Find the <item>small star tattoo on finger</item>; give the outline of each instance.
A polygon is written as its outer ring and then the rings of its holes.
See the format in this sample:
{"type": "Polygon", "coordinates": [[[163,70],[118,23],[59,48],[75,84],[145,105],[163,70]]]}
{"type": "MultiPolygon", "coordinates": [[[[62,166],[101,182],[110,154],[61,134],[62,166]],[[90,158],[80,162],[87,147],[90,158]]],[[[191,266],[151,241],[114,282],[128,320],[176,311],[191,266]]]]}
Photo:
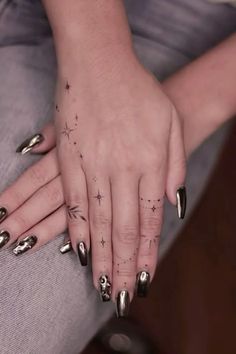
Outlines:
{"type": "Polygon", "coordinates": [[[100,206],[101,204],[102,197],[103,198],[105,197],[101,195],[99,190],[98,189],[98,194],[95,196],[93,197],[95,198],[99,201],[98,202],[100,206]]]}
{"type": "Polygon", "coordinates": [[[102,240],[100,242],[103,248],[104,248],[106,242],[102,237],[102,240]]]}

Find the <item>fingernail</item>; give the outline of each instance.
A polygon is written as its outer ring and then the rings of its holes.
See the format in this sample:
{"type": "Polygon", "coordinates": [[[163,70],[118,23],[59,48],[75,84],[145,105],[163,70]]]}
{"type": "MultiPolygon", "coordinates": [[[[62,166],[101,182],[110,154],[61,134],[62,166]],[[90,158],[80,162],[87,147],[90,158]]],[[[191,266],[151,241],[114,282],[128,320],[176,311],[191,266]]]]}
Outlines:
{"type": "Polygon", "coordinates": [[[23,155],[27,153],[32,150],[35,146],[41,143],[44,139],[43,135],[41,134],[36,134],[31,137],[27,139],[18,147],[16,151],[17,153],[21,153],[23,155]]]}
{"type": "Polygon", "coordinates": [[[88,262],[88,259],[87,250],[86,246],[84,242],[79,242],[77,245],[77,249],[79,258],[82,266],[87,266],[88,262]]]}
{"type": "Polygon", "coordinates": [[[127,290],[123,290],[119,292],[117,296],[116,306],[116,310],[117,316],[118,318],[123,317],[127,317],[129,312],[130,302],[130,298],[129,293],[127,290]]]}
{"type": "Polygon", "coordinates": [[[179,219],[183,219],[185,215],[187,202],[186,192],[186,188],[183,186],[178,189],[176,194],[177,200],[177,211],[179,219]]]}
{"type": "Polygon", "coordinates": [[[139,297],[146,297],[149,289],[150,283],[150,275],[149,273],[145,271],[142,271],[137,274],[137,279],[136,284],[137,288],[136,289],[138,298],[139,297]]]}
{"type": "Polygon", "coordinates": [[[104,302],[110,301],[111,299],[111,284],[107,275],[101,275],[99,279],[99,287],[101,300],[104,302]]]}
{"type": "Polygon", "coordinates": [[[71,251],[72,249],[71,241],[70,240],[68,241],[60,247],[60,251],[63,255],[64,254],[71,251]]]}
{"type": "Polygon", "coordinates": [[[13,250],[13,252],[15,255],[19,255],[26,252],[28,250],[32,248],[33,248],[37,241],[37,237],[33,235],[34,236],[28,236],[18,242],[16,246],[13,250]]]}
{"type": "Polygon", "coordinates": [[[6,245],[10,238],[10,236],[9,232],[4,230],[0,230],[0,248],[1,248],[5,245],[6,245]]]}
{"type": "Polygon", "coordinates": [[[4,207],[0,207],[0,222],[2,222],[8,215],[7,209],[4,207]]]}

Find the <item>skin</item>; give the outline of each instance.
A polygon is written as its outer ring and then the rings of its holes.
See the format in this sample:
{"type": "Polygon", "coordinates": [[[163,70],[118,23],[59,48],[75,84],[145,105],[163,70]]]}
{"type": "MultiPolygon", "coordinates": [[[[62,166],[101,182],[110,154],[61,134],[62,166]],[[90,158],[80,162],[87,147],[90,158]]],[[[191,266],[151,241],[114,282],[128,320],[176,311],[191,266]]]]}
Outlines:
{"type": "MultiPolygon", "coordinates": [[[[95,102],[88,113],[83,103],[86,99],[77,78],[59,81],[57,92],[58,102],[55,111],[59,121],[56,135],[52,126],[47,127],[44,131],[46,138],[43,144],[34,151],[45,151],[55,145],[56,136],[59,151],[63,154],[65,161],[77,161],[80,167],[75,175],[80,176],[79,192],[86,190],[82,183],[85,175],[89,193],[86,205],[86,197],[71,201],[67,199],[63,179],[59,172],[56,150],[52,150],[40,161],[28,170],[9,188],[0,197],[0,204],[6,206],[10,213],[9,217],[1,224],[1,228],[7,229],[12,236],[11,242],[32,233],[37,235],[39,240],[32,252],[64,230],[68,222],[68,207],[73,208],[79,206],[83,217],[88,220],[87,210],[90,203],[90,214],[94,216],[90,221],[92,243],[98,251],[93,254],[93,266],[94,282],[96,286],[100,272],[107,272],[113,280],[114,295],[121,287],[127,287],[132,295],[136,273],[140,270],[147,269],[153,275],[155,270],[157,249],[162,220],[162,200],[166,191],[173,203],[178,177],[184,175],[180,123],[174,106],[163,92],[154,78],[141,67],[139,63],[135,62],[135,75],[130,75],[131,67],[124,74],[131,86],[126,87],[118,94],[124,99],[119,107],[140,107],[135,113],[130,109],[118,114],[129,118],[114,119],[110,113],[105,121],[95,102]],[[112,209],[106,179],[106,172],[114,189],[116,204],[112,209]],[[136,104],[148,96],[148,108],[136,104]],[[111,231],[111,208],[115,217],[115,228],[111,231]],[[140,230],[137,225],[137,209],[140,205],[140,230]],[[94,150],[102,158],[93,160],[94,150]],[[90,117],[95,110],[97,122],[90,117]],[[71,117],[64,122],[59,115],[71,117]],[[113,256],[111,252],[111,243],[115,244],[113,256]],[[38,207],[42,202],[47,206],[43,209],[38,207]],[[178,150],[179,156],[174,155],[170,152],[178,150]],[[137,234],[140,235],[140,248],[138,246],[137,234]],[[135,93],[130,98],[126,91],[135,93]],[[160,101],[165,107],[160,111],[160,101]],[[180,139],[180,149],[175,147],[180,139]],[[171,138],[174,143],[175,149],[171,147],[171,138]],[[130,140],[128,150],[128,156],[126,143],[130,140]],[[167,154],[171,162],[167,165],[167,154]],[[170,173],[173,166],[177,169],[170,173]],[[135,87],[135,91],[131,91],[130,87],[135,87]],[[143,86],[147,95],[143,95],[143,86]],[[174,161],[181,161],[179,166],[174,161]],[[103,198],[98,199],[98,192],[103,198]],[[128,215],[128,220],[121,219],[128,215]],[[85,111],[87,120],[83,119],[85,111]],[[130,173],[125,175],[127,168],[130,173]],[[114,265],[110,264],[113,257],[114,265]],[[140,79],[143,85],[138,85],[140,79]],[[113,156],[112,149],[117,154],[113,156]],[[129,139],[134,135],[134,140],[129,139]],[[113,161],[119,162],[113,165],[113,161]]],[[[181,114],[185,135],[185,144],[188,154],[209,134],[223,122],[234,114],[236,98],[234,87],[236,73],[231,59],[235,54],[235,35],[229,40],[164,83],[163,88],[181,114]],[[202,79],[208,76],[207,87],[202,79]],[[224,74],[221,73],[222,62],[224,65],[224,74]]],[[[77,235],[89,233],[88,222],[80,218],[69,220],[70,234],[75,249],[77,235]]],[[[77,189],[72,178],[73,195],[77,189]]],[[[109,85],[109,95],[115,95],[109,85]]],[[[68,162],[66,172],[72,168],[68,162]]],[[[103,74],[97,82],[104,81],[103,74]]],[[[73,171],[67,179],[74,176],[73,171]]]]}
{"type": "Polygon", "coordinates": [[[53,32],[58,62],[58,73],[56,93],[55,122],[58,157],[67,211],[77,210],[76,217],[68,213],[67,222],[73,249],[77,252],[77,244],[83,240],[88,250],[92,248],[92,265],[95,285],[102,274],[107,274],[113,285],[112,298],[115,299],[120,290],[128,290],[131,299],[134,292],[137,271],[147,270],[153,278],[157,260],[156,247],[149,247],[150,241],[160,234],[162,222],[163,206],[163,198],[166,193],[171,203],[176,204],[176,190],[185,183],[185,154],[180,121],[177,111],[157,80],[138,60],[132,46],[131,36],[122,0],[79,1],[70,0],[65,3],[52,0],[45,0],[44,3],[53,32]]]}

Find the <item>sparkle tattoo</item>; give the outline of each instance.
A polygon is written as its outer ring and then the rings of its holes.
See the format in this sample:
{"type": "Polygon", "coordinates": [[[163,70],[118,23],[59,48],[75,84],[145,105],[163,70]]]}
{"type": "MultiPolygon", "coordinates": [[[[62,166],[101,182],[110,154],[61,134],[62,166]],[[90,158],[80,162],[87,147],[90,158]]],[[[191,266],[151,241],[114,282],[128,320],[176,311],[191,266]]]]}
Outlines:
{"type": "Polygon", "coordinates": [[[101,205],[101,201],[104,197],[105,196],[101,195],[99,190],[98,189],[98,194],[95,196],[93,197],[98,200],[99,205],[101,205]]]}
{"type": "Polygon", "coordinates": [[[103,248],[104,248],[106,242],[102,237],[102,240],[100,242],[103,248]]]}
{"type": "Polygon", "coordinates": [[[67,211],[69,218],[73,220],[73,219],[77,219],[80,218],[84,221],[87,221],[85,217],[82,215],[81,214],[81,210],[80,210],[78,205],[76,206],[72,206],[74,207],[67,205],[67,211]]]}
{"type": "Polygon", "coordinates": [[[71,132],[75,130],[73,129],[71,129],[68,125],[66,121],[64,128],[61,133],[63,135],[67,137],[68,139],[69,140],[71,132]]]}

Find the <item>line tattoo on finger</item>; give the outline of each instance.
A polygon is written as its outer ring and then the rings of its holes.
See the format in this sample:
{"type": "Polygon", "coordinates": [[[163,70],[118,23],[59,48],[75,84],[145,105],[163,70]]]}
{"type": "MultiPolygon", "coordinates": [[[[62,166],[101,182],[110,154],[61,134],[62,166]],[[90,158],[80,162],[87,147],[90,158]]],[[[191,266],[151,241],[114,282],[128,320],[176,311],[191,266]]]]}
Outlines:
{"type": "Polygon", "coordinates": [[[74,206],[67,205],[67,211],[68,215],[71,220],[80,218],[84,221],[88,221],[87,220],[81,213],[81,210],[80,210],[78,205],[74,206]]]}

